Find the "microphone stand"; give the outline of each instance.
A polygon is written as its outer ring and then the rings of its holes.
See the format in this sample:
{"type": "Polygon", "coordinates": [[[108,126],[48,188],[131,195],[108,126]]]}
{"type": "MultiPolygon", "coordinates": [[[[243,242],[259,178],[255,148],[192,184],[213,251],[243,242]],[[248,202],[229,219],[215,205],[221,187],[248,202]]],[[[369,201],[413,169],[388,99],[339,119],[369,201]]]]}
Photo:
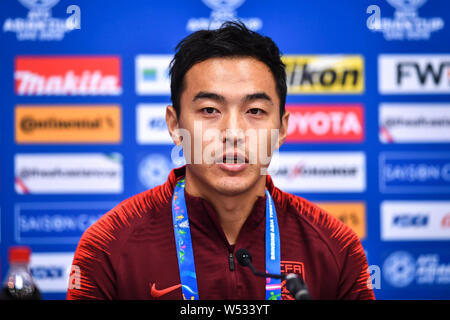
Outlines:
{"type": "Polygon", "coordinates": [[[293,297],[297,300],[311,300],[311,299],[307,285],[297,275],[293,273],[287,274],[273,274],[262,272],[256,271],[252,263],[252,258],[250,253],[246,249],[242,248],[236,252],[236,257],[240,265],[246,267],[248,266],[254,275],[262,277],[268,277],[278,279],[286,280],[286,287],[293,297]]]}

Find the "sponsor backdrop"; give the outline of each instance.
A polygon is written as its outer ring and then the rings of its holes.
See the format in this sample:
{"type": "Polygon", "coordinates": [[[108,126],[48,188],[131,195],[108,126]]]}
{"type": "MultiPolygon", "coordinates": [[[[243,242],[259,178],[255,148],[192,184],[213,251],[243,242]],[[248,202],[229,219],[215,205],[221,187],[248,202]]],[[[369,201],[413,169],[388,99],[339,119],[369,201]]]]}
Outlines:
{"type": "Polygon", "coordinates": [[[165,107],[170,102],[168,68],[176,43],[191,32],[205,28],[216,28],[226,19],[240,19],[250,28],[272,37],[283,52],[289,90],[286,107],[291,113],[288,139],[277,156],[277,165],[271,170],[274,181],[282,189],[314,201],[353,228],[361,238],[369,262],[375,294],[378,299],[450,299],[450,2],[443,0],[297,1],[241,0],[91,1],[67,0],[9,0],[0,2],[0,85],[1,108],[0,127],[0,256],[2,281],[7,271],[7,248],[12,245],[29,245],[33,251],[31,269],[45,298],[64,299],[74,250],[83,231],[120,201],[164,182],[170,170],[183,162],[171,156],[173,146],[165,125],[165,107]]]}

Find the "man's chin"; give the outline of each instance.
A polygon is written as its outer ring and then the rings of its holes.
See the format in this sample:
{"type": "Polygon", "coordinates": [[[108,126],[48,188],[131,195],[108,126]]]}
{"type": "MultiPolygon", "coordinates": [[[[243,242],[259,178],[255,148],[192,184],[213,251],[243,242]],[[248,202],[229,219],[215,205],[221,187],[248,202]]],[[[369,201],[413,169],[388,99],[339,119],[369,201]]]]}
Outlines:
{"type": "Polygon", "coordinates": [[[236,179],[230,179],[224,178],[226,179],[221,179],[215,183],[214,184],[214,188],[216,192],[222,194],[220,195],[232,196],[236,196],[244,193],[249,190],[249,185],[243,181],[236,181],[236,179]]]}
{"type": "Polygon", "coordinates": [[[238,166],[231,167],[231,169],[227,168],[226,167],[224,171],[223,165],[217,163],[215,173],[216,178],[213,184],[218,192],[222,194],[231,196],[240,194],[245,192],[252,188],[259,177],[259,169],[252,166],[247,165],[242,168],[238,166]]]}
{"type": "Polygon", "coordinates": [[[260,174],[260,166],[247,164],[242,168],[231,167],[231,169],[223,166],[224,164],[216,163],[206,166],[190,165],[192,172],[201,181],[207,189],[202,191],[207,192],[209,189],[209,192],[221,194],[221,195],[234,196],[244,193],[248,191],[255,186],[256,182],[261,178],[266,178],[260,174]]]}

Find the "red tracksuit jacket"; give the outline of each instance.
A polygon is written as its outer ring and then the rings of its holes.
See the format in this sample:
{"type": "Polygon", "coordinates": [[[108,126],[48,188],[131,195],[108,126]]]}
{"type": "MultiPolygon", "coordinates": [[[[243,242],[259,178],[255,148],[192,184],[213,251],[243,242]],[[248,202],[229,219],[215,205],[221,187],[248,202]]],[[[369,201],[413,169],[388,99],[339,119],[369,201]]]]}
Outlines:
{"type": "MultiPolygon", "coordinates": [[[[124,201],[103,216],[84,233],[77,247],[73,262],[80,272],[79,286],[69,286],[67,299],[182,299],[182,295],[172,222],[171,201],[175,184],[185,173],[185,166],[173,170],[164,184],[136,195],[124,201]]],[[[369,280],[368,265],[360,240],[352,230],[337,219],[303,198],[286,193],[275,187],[271,179],[267,175],[266,186],[273,198],[276,209],[280,233],[281,253],[281,272],[300,274],[308,285],[312,299],[374,299],[373,291],[368,285],[369,280]]],[[[245,248],[251,253],[256,270],[265,271],[265,197],[259,197],[241,230],[234,246],[229,245],[221,227],[216,212],[206,200],[185,193],[186,203],[188,209],[199,295],[199,299],[265,299],[265,279],[253,275],[249,269],[238,264],[234,255],[236,249],[245,248]]],[[[291,299],[290,295],[282,282],[282,299],[291,299]]]]}

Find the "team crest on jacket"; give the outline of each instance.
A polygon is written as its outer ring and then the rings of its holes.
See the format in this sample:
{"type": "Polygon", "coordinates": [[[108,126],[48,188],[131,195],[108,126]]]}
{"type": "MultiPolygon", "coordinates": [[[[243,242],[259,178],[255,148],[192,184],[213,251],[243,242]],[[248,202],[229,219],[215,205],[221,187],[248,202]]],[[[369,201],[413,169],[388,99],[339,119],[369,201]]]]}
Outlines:
{"type": "MultiPolygon", "coordinates": [[[[294,273],[298,275],[299,275],[302,280],[305,281],[305,270],[303,262],[293,261],[280,261],[280,269],[281,273],[287,273],[285,274],[294,273]]],[[[281,284],[281,288],[282,300],[294,300],[294,298],[287,289],[286,286],[286,280],[283,280],[281,284]]]]}

